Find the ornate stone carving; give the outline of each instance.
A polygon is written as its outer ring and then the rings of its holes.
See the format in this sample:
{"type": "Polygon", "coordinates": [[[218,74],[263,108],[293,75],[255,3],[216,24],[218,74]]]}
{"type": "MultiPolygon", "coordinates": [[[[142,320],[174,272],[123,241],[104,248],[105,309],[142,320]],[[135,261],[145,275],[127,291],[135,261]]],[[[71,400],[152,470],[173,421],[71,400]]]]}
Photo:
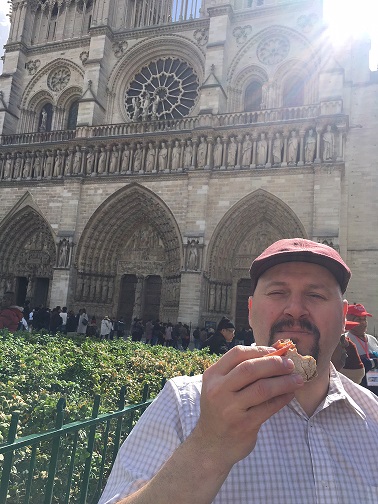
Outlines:
{"type": "Polygon", "coordinates": [[[314,134],[314,130],[310,129],[307,136],[305,146],[305,162],[308,163],[312,163],[314,160],[316,145],[316,138],[314,134]]]}
{"type": "Polygon", "coordinates": [[[63,89],[68,85],[71,76],[71,72],[69,68],[64,66],[50,72],[50,73],[47,79],[47,84],[50,89],[55,92],[61,91],[63,89]]]}
{"type": "Polygon", "coordinates": [[[299,141],[298,137],[296,135],[296,131],[292,130],[290,136],[288,140],[288,147],[287,160],[288,164],[295,164],[297,160],[299,141]]]}
{"type": "Polygon", "coordinates": [[[241,26],[235,27],[233,31],[233,35],[236,39],[237,44],[243,44],[248,38],[248,37],[252,32],[252,27],[249,25],[244,25],[246,26],[241,26]]]}
{"type": "Polygon", "coordinates": [[[123,55],[126,51],[128,46],[128,42],[125,40],[123,41],[118,41],[114,43],[112,47],[115,55],[118,58],[122,57],[123,55]]]}
{"type": "Polygon", "coordinates": [[[195,103],[198,95],[199,81],[197,76],[188,63],[178,58],[171,58],[167,57],[150,62],[147,66],[143,67],[130,83],[125,94],[124,103],[126,114],[134,121],[139,119],[146,120],[149,118],[154,119],[166,119],[183,117],[189,114],[195,103]]]}
{"type": "Polygon", "coordinates": [[[312,13],[312,14],[300,16],[297,20],[297,25],[302,31],[306,33],[310,32],[318,21],[318,16],[314,13],[312,13]]]}
{"type": "Polygon", "coordinates": [[[326,130],[323,134],[322,138],[323,142],[323,162],[332,161],[334,157],[335,140],[331,125],[328,125],[326,130]]]}
{"type": "Polygon", "coordinates": [[[260,61],[264,64],[270,65],[274,65],[282,61],[289,54],[290,48],[290,42],[286,37],[282,36],[275,36],[261,41],[257,48],[257,56],[260,61]]]}
{"type": "Polygon", "coordinates": [[[188,240],[186,250],[186,261],[185,270],[196,271],[200,268],[199,260],[200,258],[200,253],[199,240],[197,239],[188,240]]]}
{"type": "Polygon", "coordinates": [[[273,147],[272,151],[273,157],[273,162],[274,164],[278,164],[282,162],[282,155],[283,141],[280,134],[276,132],[275,137],[275,138],[273,142],[273,147]]]}
{"type": "Polygon", "coordinates": [[[89,51],[83,51],[81,52],[79,57],[83,65],[86,63],[89,57],[89,51]]]}
{"type": "Polygon", "coordinates": [[[203,46],[207,44],[208,40],[208,29],[204,29],[198,29],[194,31],[193,36],[199,46],[203,46]]]}
{"type": "Polygon", "coordinates": [[[69,239],[67,238],[61,238],[57,246],[57,258],[56,267],[64,269],[69,267],[70,266],[72,245],[69,239]]]}
{"type": "Polygon", "coordinates": [[[41,63],[39,59],[35,59],[37,60],[32,60],[26,63],[25,62],[25,67],[28,71],[29,75],[34,75],[38,69],[41,63]]]}

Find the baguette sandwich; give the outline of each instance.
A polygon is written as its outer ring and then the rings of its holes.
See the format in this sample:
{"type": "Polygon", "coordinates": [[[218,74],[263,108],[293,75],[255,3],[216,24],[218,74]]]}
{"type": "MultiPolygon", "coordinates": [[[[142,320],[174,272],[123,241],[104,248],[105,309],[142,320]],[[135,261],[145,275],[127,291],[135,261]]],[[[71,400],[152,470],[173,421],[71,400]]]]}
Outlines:
{"type": "Polygon", "coordinates": [[[289,358],[293,361],[295,368],[294,373],[300,374],[303,378],[305,382],[309,381],[317,376],[316,361],[313,357],[308,355],[304,356],[298,353],[294,342],[289,339],[285,339],[283,340],[279,340],[271,346],[277,350],[275,352],[268,354],[269,356],[276,355],[285,356],[289,358]]]}

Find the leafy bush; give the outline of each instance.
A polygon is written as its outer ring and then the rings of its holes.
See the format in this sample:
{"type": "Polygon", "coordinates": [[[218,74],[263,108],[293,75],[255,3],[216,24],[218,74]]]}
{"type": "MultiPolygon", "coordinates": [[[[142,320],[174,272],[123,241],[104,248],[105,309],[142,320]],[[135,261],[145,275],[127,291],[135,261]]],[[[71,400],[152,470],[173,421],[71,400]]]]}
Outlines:
{"type": "MultiPolygon", "coordinates": [[[[100,413],[117,410],[120,388],[126,385],[126,398],[128,405],[141,402],[143,385],[149,384],[151,397],[156,396],[161,387],[162,380],[180,375],[201,373],[218,357],[209,355],[207,351],[183,352],[167,347],[153,346],[121,340],[109,341],[100,341],[78,336],[71,338],[61,335],[53,336],[46,334],[19,332],[12,334],[2,330],[0,334],[0,444],[6,441],[11,413],[16,411],[20,412],[20,420],[17,433],[18,437],[45,431],[54,428],[57,402],[63,396],[66,401],[64,423],[90,418],[95,394],[101,395],[100,413]]],[[[10,503],[23,502],[31,449],[27,447],[17,451],[14,458],[9,491],[10,503]]],[[[48,468],[50,444],[46,443],[38,448],[36,465],[33,475],[33,485],[30,503],[39,502],[45,488],[48,468]]],[[[75,469],[71,479],[71,502],[76,502],[80,491],[81,474],[87,457],[86,444],[88,440],[88,431],[81,431],[75,458],[75,469]]],[[[72,439],[62,439],[60,451],[61,473],[57,473],[54,484],[55,491],[53,502],[59,503],[67,486],[67,473],[70,460],[72,439]]],[[[92,495],[101,472],[104,427],[97,432],[91,467],[91,489],[92,495]]],[[[109,435],[108,444],[110,451],[114,446],[114,439],[109,435]]],[[[105,471],[109,469],[111,462],[109,456],[105,462],[105,471]]]]}

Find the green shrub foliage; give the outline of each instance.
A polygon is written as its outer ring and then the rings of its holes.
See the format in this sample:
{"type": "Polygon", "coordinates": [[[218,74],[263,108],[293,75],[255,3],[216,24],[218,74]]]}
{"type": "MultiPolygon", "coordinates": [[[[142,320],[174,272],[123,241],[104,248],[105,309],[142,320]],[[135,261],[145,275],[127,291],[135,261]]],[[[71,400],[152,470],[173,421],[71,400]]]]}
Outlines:
{"type": "MultiPolygon", "coordinates": [[[[57,403],[62,396],[66,401],[64,424],[91,417],[94,398],[97,394],[101,396],[100,413],[117,410],[121,386],[126,386],[126,400],[129,405],[141,402],[143,386],[148,383],[151,397],[155,397],[161,388],[162,381],[178,375],[202,373],[218,357],[209,355],[207,351],[182,352],[172,348],[153,346],[121,340],[101,341],[80,337],[69,338],[65,336],[23,332],[11,333],[0,330],[0,444],[6,441],[12,411],[20,412],[20,420],[17,433],[18,437],[54,429],[57,403]]],[[[28,471],[31,448],[27,447],[17,451],[14,457],[8,500],[13,503],[23,502],[28,471]]],[[[106,425],[96,431],[95,447],[93,451],[88,503],[97,497],[100,490],[97,486],[103,462],[106,477],[111,464],[111,455],[104,462],[102,454],[106,425]]],[[[38,447],[30,502],[40,502],[46,483],[51,443],[43,443],[38,447]]],[[[64,502],[64,494],[68,484],[67,477],[73,440],[67,435],[61,442],[59,465],[54,484],[54,503],[64,502]]],[[[70,502],[77,502],[80,491],[80,483],[87,454],[88,431],[81,431],[78,438],[74,473],[71,479],[70,502]]],[[[114,439],[107,434],[108,454],[112,451],[114,439]]],[[[114,421],[110,428],[110,434],[116,425],[114,421]]],[[[126,433],[126,425],[121,432],[126,433]]]]}

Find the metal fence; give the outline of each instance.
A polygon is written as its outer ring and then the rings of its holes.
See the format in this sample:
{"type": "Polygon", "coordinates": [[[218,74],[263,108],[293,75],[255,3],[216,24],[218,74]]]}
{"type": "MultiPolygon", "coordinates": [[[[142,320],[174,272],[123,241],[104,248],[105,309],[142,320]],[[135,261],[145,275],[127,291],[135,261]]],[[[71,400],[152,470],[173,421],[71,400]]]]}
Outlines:
{"type": "Polygon", "coordinates": [[[97,504],[99,498],[116,457],[121,443],[130,432],[137,420],[150,403],[148,385],[143,390],[142,403],[126,406],[126,387],[121,388],[118,409],[114,413],[99,414],[100,396],[95,397],[91,419],[64,424],[66,402],[64,398],[59,399],[56,410],[55,428],[49,431],[16,438],[20,417],[19,413],[12,413],[7,442],[0,445],[1,478],[0,483],[0,504],[41,504],[97,504]]]}

